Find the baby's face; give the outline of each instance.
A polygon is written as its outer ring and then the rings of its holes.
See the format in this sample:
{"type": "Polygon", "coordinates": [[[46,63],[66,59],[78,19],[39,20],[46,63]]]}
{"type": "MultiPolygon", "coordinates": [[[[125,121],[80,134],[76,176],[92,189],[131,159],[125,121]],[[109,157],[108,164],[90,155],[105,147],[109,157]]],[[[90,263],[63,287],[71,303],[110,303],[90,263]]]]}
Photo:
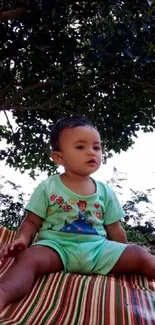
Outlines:
{"type": "Polygon", "coordinates": [[[66,171],[68,170],[79,175],[89,175],[95,172],[100,166],[102,158],[101,141],[99,133],[96,129],[89,126],[82,126],[84,127],[79,127],[66,129],[61,132],[59,139],[59,144],[63,159],[64,163],[63,164],[66,171]]]}

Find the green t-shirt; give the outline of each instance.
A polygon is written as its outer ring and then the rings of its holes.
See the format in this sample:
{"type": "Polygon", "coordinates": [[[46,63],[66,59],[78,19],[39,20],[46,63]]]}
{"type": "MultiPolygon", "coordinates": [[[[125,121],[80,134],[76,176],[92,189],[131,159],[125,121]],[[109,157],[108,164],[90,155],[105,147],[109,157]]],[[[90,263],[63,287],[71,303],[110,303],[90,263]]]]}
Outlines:
{"type": "Polygon", "coordinates": [[[43,222],[40,231],[60,232],[82,234],[97,235],[106,236],[106,232],[103,225],[111,224],[121,219],[125,214],[113,190],[107,185],[93,179],[96,185],[96,193],[89,196],[82,196],[73,192],[64,185],[61,180],[60,175],[54,175],[39,184],[32,195],[28,204],[25,209],[34,213],[42,218],[43,222]]]}

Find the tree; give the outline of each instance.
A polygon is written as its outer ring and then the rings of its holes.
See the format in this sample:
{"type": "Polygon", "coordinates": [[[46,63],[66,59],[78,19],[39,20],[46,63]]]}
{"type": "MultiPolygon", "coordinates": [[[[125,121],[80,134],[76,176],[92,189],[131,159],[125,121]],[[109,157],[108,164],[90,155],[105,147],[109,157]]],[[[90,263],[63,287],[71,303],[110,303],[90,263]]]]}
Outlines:
{"type": "MultiPolygon", "coordinates": [[[[142,191],[138,189],[134,190],[130,188],[129,191],[129,197],[125,202],[123,198],[122,198],[121,203],[126,215],[123,221],[124,226],[125,224],[126,230],[131,228],[135,230],[139,230],[142,233],[147,234],[145,233],[153,234],[154,232],[155,222],[154,218],[155,214],[155,211],[153,207],[152,200],[153,192],[155,188],[146,189],[145,191],[142,191]]],[[[115,166],[113,169],[113,174],[112,176],[107,182],[121,198],[121,196],[123,197],[124,187],[125,183],[127,180],[126,174],[122,172],[119,172],[117,168],[115,166]]]]}
{"type": "Polygon", "coordinates": [[[25,213],[24,212],[25,200],[23,192],[21,190],[21,186],[17,185],[14,183],[7,180],[2,176],[0,176],[0,182],[1,180],[0,189],[0,223],[1,225],[6,227],[9,229],[14,229],[18,228],[24,218],[25,213]]]}
{"type": "MultiPolygon", "coordinates": [[[[154,218],[155,214],[155,210],[152,207],[152,202],[150,198],[150,196],[154,188],[150,189],[146,189],[145,192],[140,191],[136,191],[131,189],[131,198],[126,201],[123,205],[123,208],[126,214],[126,216],[123,221],[122,224],[125,229],[129,241],[135,242],[138,244],[147,246],[151,244],[154,247],[155,242],[154,238],[155,222],[154,218]]],[[[155,249],[151,250],[150,252],[154,254],[155,254],[155,249]]]]}
{"type": "Polygon", "coordinates": [[[14,1],[10,0],[3,3],[0,12],[0,110],[4,111],[7,121],[7,125],[0,125],[0,138],[6,140],[7,147],[1,151],[1,159],[5,159],[7,164],[21,170],[30,169],[32,173],[37,166],[42,171],[56,172],[56,168],[48,158],[48,148],[47,141],[51,125],[61,116],[68,114],[86,115],[93,120],[100,130],[107,155],[112,149],[116,152],[127,149],[133,142],[132,136],[141,128],[145,131],[153,131],[155,124],[155,83],[155,47],[154,40],[155,28],[154,1],[130,0],[124,1],[82,1],[42,0],[26,1],[20,0],[14,1]],[[9,110],[12,114],[17,126],[14,130],[8,114],[9,110]]]}
{"type": "Polygon", "coordinates": [[[118,171],[118,170],[114,165],[113,170],[113,174],[109,180],[107,180],[107,184],[111,186],[113,189],[115,191],[120,195],[124,194],[123,193],[123,184],[121,184],[127,180],[126,173],[118,171]]]}
{"type": "Polygon", "coordinates": [[[143,191],[130,189],[131,193],[131,198],[124,203],[126,204],[123,204],[123,208],[126,213],[126,222],[132,221],[132,223],[136,229],[140,229],[142,231],[148,231],[146,230],[153,232],[154,230],[154,223],[155,225],[154,218],[155,212],[153,208],[152,207],[152,203],[150,197],[151,194],[154,189],[154,188],[150,189],[146,189],[145,192],[143,191]],[[144,217],[146,218],[147,217],[149,219],[144,222],[144,217]]]}

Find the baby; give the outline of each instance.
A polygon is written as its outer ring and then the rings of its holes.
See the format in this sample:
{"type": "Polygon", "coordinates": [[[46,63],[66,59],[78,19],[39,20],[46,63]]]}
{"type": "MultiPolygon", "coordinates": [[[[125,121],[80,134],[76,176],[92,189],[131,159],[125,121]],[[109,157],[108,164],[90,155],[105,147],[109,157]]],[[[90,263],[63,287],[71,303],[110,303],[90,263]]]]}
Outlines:
{"type": "Polygon", "coordinates": [[[52,129],[51,136],[52,158],[55,163],[64,167],[64,173],[60,175],[55,175],[51,176],[37,187],[32,195],[26,208],[27,214],[18,232],[17,237],[11,244],[6,244],[1,251],[1,263],[8,257],[14,257],[14,262],[0,279],[0,311],[8,304],[26,295],[31,289],[36,278],[45,274],[62,271],[75,273],[88,274],[97,274],[106,275],[110,273],[137,273],[151,277],[155,277],[155,257],[151,255],[141,247],[134,245],[128,245],[126,235],[120,223],[120,219],[124,216],[124,212],[113,190],[107,185],[101,182],[94,180],[90,175],[99,169],[101,164],[102,156],[101,139],[98,131],[86,118],[70,117],[59,119],[52,129]],[[31,244],[37,233],[37,238],[35,244],[31,244]]]}

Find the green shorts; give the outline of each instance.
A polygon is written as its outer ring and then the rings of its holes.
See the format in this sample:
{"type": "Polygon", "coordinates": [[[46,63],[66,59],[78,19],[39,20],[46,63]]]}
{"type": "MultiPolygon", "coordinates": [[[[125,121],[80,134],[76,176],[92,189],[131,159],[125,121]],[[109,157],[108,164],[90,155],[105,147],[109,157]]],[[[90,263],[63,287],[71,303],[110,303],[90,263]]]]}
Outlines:
{"type": "Polygon", "coordinates": [[[105,275],[109,273],[112,269],[128,245],[129,244],[125,244],[107,240],[106,238],[98,235],[90,235],[72,234],[65,233],[55,232],[51,234],[46,231],[46,237],[43,230],[43,234],[39,234],[37,241],[34,245],[40,245],[50,247],[57,251],[57,252],[61,258],[64,265],[64,269],[66,272],[86,274],[100,274],[105,275]]]}

